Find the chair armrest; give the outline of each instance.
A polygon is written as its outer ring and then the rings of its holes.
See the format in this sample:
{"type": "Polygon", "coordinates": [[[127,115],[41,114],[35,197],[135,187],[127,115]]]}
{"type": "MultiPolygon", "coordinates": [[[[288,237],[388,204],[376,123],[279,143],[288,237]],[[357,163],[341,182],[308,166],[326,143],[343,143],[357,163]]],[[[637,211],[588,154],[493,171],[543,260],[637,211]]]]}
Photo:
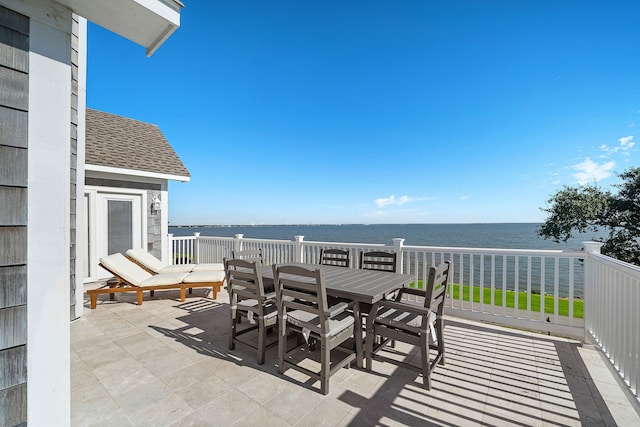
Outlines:
{"type": "Polygon", "coordinates": [[[403,311],[420,315],[429,315],[430,310],[421,306],[393,301],[385,300],[381,300],[383,301],[378,302],[378,307],[385,307],[403,311]]]}
{"type": "Polygon", "coordinates": [[[400,293],[406,293],[418,296],[420,296],[424,297],[425,295],[425,290],[423,289],[415,288],[405,287],[400,289],[400,293]]]}
{"type": "Polygon", "coordinates": [[[349,308],[350,305],[345,302],[341,302],[333,306],[328,309],[328,315],[329,317],[333,317],[345,311],[349,308]]]}

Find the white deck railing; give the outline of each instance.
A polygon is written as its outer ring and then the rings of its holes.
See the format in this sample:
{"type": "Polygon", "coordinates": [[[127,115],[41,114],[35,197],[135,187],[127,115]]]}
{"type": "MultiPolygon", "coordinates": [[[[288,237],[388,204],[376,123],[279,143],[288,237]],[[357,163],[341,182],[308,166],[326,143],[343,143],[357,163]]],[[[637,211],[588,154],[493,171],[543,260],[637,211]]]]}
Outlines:
{"type": "Polygon", "coordinates": [[[640,267],[628,264],[594,252],[589,258],[589,262],[587,266],[587,286],[585,298],[585,317],[586,331],[595,343],[600,347],[620,376],[635,396],[639,399],[638,388],[640,380],[640,267]]]}
{"type": "Polygon", "coordinates": [[[321,248],[345,248],[351,252],[351,267],[357,268],[360,251],[378,250],[395,251],[398,255],[398,272],[415,275],[417,284],[427,281],[428,268],[444,261],[452,261],[453,273],[446,310],[449,315],[581,339],[590,338],[602,349],[637,398],[637,388],[640,377],[640,335],[637,331],[640,319],[640,268],[610,258],[593,252],[593,244],[584,252],[570,252],[558,250],[534,250],[409,246],[404,244],[404,239],[394,239],[391,245],[358,243],[304,241],[303,236],[296,236],[294,241],[245,238],[240,234],[232,238],[203,236],[197,233],[193,236],[179,237],[169,236],[169,252],[175,263],[196,262],[222,262],[223,257],[231,257],[232,251],[261,247],[265,263],[303,262],[318,263],[321,248]]]}

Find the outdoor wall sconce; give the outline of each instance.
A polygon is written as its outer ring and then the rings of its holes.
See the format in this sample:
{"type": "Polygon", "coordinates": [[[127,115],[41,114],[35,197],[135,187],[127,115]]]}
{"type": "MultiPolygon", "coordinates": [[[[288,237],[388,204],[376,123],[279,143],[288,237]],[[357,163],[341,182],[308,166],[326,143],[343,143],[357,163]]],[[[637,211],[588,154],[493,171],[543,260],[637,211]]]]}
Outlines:
{"type": "Polygon", "coordinates": [[[152,201],[152,209],[155,211],[160,211],[161,209],[161,201],[158,195],[154,195],[152,201]]]}

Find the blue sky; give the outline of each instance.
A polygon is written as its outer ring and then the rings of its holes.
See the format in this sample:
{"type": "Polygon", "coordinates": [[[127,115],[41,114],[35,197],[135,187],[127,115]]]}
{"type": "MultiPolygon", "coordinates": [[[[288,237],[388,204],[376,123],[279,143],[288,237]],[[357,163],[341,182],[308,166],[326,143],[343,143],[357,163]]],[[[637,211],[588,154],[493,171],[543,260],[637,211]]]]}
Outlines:
{"type": "Polygon", "coordinates": [[[180,29],[149,59],[143,48],[89,23],[87,89],[88,107],[157,124],[191,173],[190,183],[170,183],[169,224],[450,223],[543,221],[545,201],[565,184],[594,183],[606,188],[618,181],[616,174],[640,164],[639,146],[640,102],[640,3],[633,1],[549,1],[306,0],[218,2],[184,0],[180,29]]]}

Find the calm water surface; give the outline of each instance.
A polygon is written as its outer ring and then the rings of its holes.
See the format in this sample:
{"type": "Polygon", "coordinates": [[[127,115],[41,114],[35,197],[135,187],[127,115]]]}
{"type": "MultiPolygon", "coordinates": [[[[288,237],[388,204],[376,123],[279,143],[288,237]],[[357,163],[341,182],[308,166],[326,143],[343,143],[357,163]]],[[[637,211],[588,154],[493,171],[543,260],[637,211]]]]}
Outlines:
{"type": "Polygon", "coordinates": [[[581,250],[583,241],[592,239],[599,236],[592,234],[586,234],[570,240],[565,244],[557,244],[550,240],[543,239],[536,234],[539,223],[486,223],[484,224],[377,224],[367,225],[361,224],[339,225],[283,225],[184,227],[169,227],[169,232],[177,236],[193,235],[195,231],[207,236],[232,237],[236,234],[243,234],[247,238],[256,238],[293,240],[295,235],[302,235],[306,241],[314,241],[391,244],[393,238],[404,238],[407,245],[458,247],[524,249],[554,249],[581,250]]]}

